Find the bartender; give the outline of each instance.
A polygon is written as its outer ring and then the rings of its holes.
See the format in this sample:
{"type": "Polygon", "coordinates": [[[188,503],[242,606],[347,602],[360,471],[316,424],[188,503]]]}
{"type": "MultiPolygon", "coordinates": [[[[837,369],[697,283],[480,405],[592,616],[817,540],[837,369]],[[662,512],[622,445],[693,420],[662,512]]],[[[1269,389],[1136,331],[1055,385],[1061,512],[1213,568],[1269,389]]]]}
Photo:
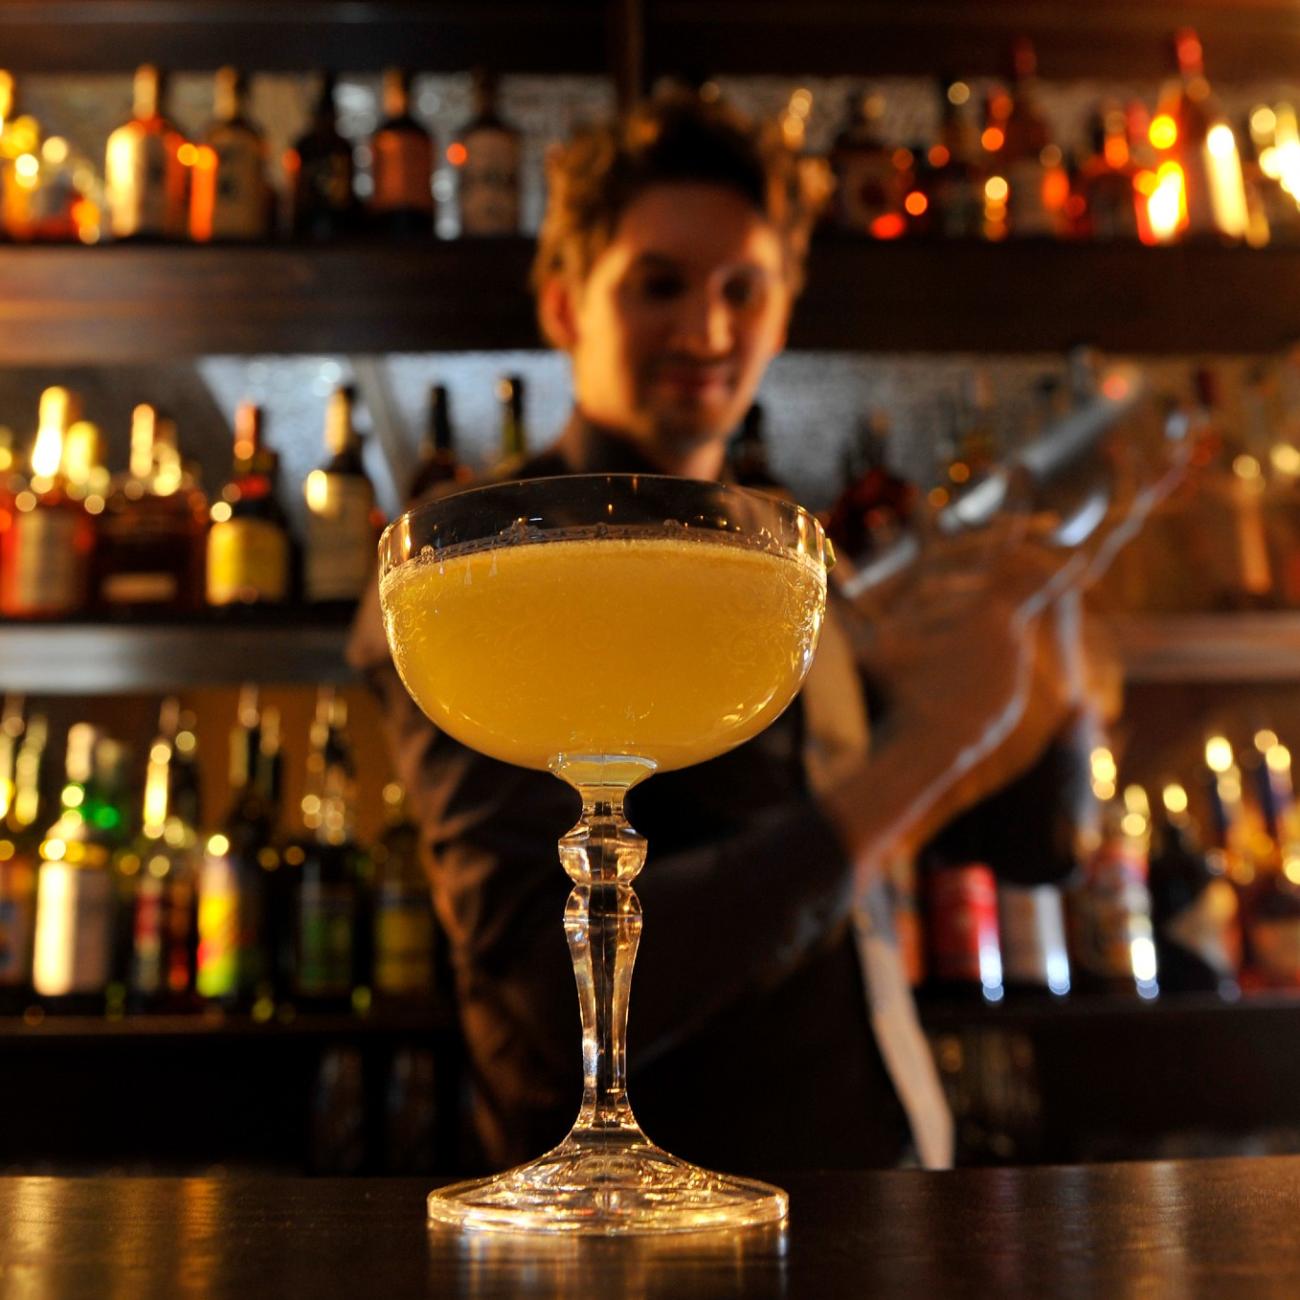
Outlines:
{"type": "MultiPolygon", "coordinates": [[[[915,1156],[934,1166],[951,1159],[951,1128],[894,950],[880,871],[884,862],[1030,765],[1063,717],[1041,564],[1029,553],[1010,551],[990,575],[987,593],[950,616],[882,629],[865,665],[846,604],[832,599],[818,654],[800,698],[763,734],[716,760],[659,776],[630,792],[627,815],[651,847],[637,886],[647,915],[628,1022],[629,1096],[650,1138],[689,1160],[742,1172],[891,1165],[915,1156]],[[889,724],[868,739],[863,668],[889,682],[889,724]]],[[[650,472],[710,480],[726,477],[725,448],[785,340],[814,216],[793,157],[777,136],[720,104],[672,94],[610,125],[585,130],[554,154],[533,279],[542,333],[571,359],[575,409],[556,440],[508,476],[650,472]]],[[[349,655],[381,697],[394,756],[420,825],[437,913],[448,938],[458,1009],[474,1087],[476,1129],[487,1164],[503,1167],[538,1155],[565,1135],[581,1095],[580,1030],[569,952],[560,922],[570,883],[548,847],[577,820],[577,795],[551,775],[508,766],[467,749],[428,721],[408,697],[391,664],[373,588],[354,628],[349,655]]]]}

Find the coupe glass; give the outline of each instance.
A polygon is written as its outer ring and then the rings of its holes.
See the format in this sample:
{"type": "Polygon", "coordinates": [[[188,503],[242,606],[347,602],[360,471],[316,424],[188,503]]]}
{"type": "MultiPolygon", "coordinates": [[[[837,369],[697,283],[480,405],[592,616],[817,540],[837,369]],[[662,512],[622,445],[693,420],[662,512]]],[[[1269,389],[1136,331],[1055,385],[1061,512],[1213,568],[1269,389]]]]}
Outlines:
{"type": "Polygon", "coordinates": [[[630,978],[643,920],[632,882],[645,862],[646,842],[623,816],[626,791],[653,773],[705,761],[757,735],[788,706],[808,672],[823,618],[830,548],[816,519],[786,501],[724,485],[648,475],[587,475],[504,483],[460,493],[413,509],[390,525],[380,543],[380,593],[388,642],[405,687],[434,724],[465,744],[503,761],[552,772],[581,794],[582,818],[559,842],[560,861],[574,883],[563,916],[581,1004],[584,1085],[580,1113],[569,1135],[547,1155],[496,1176],[457,1184],[429,1194],[429,1219],[472,1227],[606,1233],[726,1228],[781,1221],[789,1201],[778,1187],[703,1170],[656,1147],[638,1126],[626,1095],[626,1025],[630,978]]]}

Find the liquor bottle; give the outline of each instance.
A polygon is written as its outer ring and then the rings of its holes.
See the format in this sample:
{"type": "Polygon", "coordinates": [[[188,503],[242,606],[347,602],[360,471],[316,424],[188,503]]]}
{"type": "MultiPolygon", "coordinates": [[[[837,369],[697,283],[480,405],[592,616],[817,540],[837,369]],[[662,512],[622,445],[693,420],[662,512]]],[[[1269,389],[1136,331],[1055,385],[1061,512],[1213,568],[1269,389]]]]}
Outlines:
{"type": "Polygon", "coordinates": [[[501,415],[501,459],[498,465],[499,472],[522,463],[528,453],[528,447],[525,414],[525,381],[520,375],[507,375],[498,380],[497,392],[501,415]]]}
{"type": "Polygon", "coordinates": [[[355,194],[352,144],[338,131],[335,101],[336,75],[327,71],[323,76],[309,127],[284,155],[288,202],[286,228],[293,238],[311,240],[331,240],[355,234],[359,227],[359,205],[355,194]]]}
{"type": "Polygon", "coordinates": [[[256,688],[245,687],[240,694],[236,724],[231,733],[230,772],[232,803],[220,832],[207,840],[198,872],[198,940],[196,986],[201,997],[231,1010],[251,1011],[255,1018],[268,1018],[273,1009],[270,996],[272,973],[268,952],[267,871],[274,858],[273,839],[280,810],[278,723],[259,710],[256,688]]]}
{"type": "Polygon", "coordinates": [[[263,134],[245,117],[247,86],[244,76],[229,66],[217,71],[214,86],[214,119],[196,153],[193,169],[189,221],[190,237],[197,242],[263,240],[270,234],[270,192],[266,177],[266,143],[263,134]]]}
{"type": "Polygon", "coordinates": [[[888,465],[889,424],[885,415],[877,411],[859,421],[855,439],[844,458],[843,487],[831,510],[827,523],[828,532],[837,547],[850,557],[865,558],[899,537],[909,524],[915,507],[916,494],[914,486],[893,472],[888,465]]]}
{"type": "MultiPolygon", "coordinates": [[[[1147,1001],[1159,995],[1158,970],[1151,915],[1151,898],[1148,885],[1150,821],[1149,804],[1141,787],[1131,786],[1125,789],[1122,800],[1114,796],[1104,801],[1101,824],[1095,843],[1088,836],[1081,845],[1081,871],[1068,892],[1068,921],[1074,984],[1081,992],[1140,997],[1147,1001]]],[[[1110,775],[1108,782],[1112,790],[1115,770],[1108,751],[1103,751],[1110,775]]],[[[1094,756],[1094,772],[1101,764],[1100,756],[1094,756]]]]}
{"type": "Polygon", "coordinates": [[[0,831],[0,1013],[16,1013],[29,1002],[40,834],[34,829],[40,814],[40,773],[48,726],[43,715],[34,714],[24,724],[22,698],[7,696],[0,726],[0,800],[3,804],[0,831]]]}
{"type": "Polygon", "coordinates": [[[112,965],[114,887],[109,865],[125,834],[125,750],[89,724],[75,724],[69,731],[61,814],[41,843],[32,977],[35,991],[47,1009],[74,1012],[103,1011],[112,965]]]}
{"type": "Polygon", "coordinates": [[[89,592],[89,566],[94,544],[94,526],[83,505],[71,497],[64,450],[69,424],[76,405],[73,395],[65,388],[48,388],[41,395],[39,425],[31,456],[31,479],[14,497],[13,520],[0,541],[0,612],[14,618],[58,618],[75,614],[86,605],[89,592]]]}
{"type": "Polygon", "coordinates": [[[105,183],[110,232],[116,239],[183,239],[187,234],[189,177],[180,155],[183,137],[164,115],[165,80],[157,67],[145,64],[136,70],[133,86],[133,117],[110,134],[106,148],[105,183]]]}
{"type": "Polygon", "coordinates": [[[880,94],[866,94],[860,90],[849,93],[844,122],[830,149],[830,164],[835,181],[833,222],[840,230],[882,238],[892,238],[904,233],[903,200],[909,186],[909,175],[897,166],[894,150],[886,144],[879,130],[885,102],[880,94]]]}
{"type": "Polygon", "coordinates": [[[765,412],[761,404],[754,402],[747,411],[740,428],[730,441],[727,450],[728,464],[736,482],[741,485],[792,500],[790,492],[772,473],[768,458],[768,448],[764,430],[765,412]]]}
{"type": "Polygon", "coordinates": [[[471,477],[468,468],[460,463],[457,456],[448,389],[439,383],[431,388],[428,424],[419,459],[408,493],[408,500],[413,500],[441,484],[467,483],[471,477]]]}
{"type": "Polygon", "coordinates": [[[1001,1002],[1004,996],[1004,988],[995,878],[988,865],[973,855],[973,845],[962,843],[961,838],[951,830],[939,834],[923,857],[926,906],[926,995],[946,1000],[982,1000],[988,1003],[1001,1002]]]}
{"type": "Polygon", "coordinates": [[[1213,992],[1232,999],[1240,992],[1238,979],[1243,957],[1238,895],[1226,877],[1222,857],[1202,850],[1189,817],[1187,793],[1182,786],[1172,782],[1165,786],[1154,823],[1149,877],[1158,968],[1162,990],[1170,992],[1196,991],[1213,992]]]}
{"type": "Polygon", "coordinates": [[[384,786],[385,825],[371,852],[374,882],[374,951],[373,984],[376,1001],[428,1001],[434,994],[435,925],[429,885],[420,861],[419,830],[405,809],[405,792],[400,784],[391,782],[384,786]]]}
{"type": "Polygon", "coordinates": [[[118,860],[118,871],[135,879],[130,931],[129,1000],[133,1007],[144,1010],[184,1011],[196,1006],[197,890],[199,839],[193,810],[175,796],[176,741],[180,731],[180,705],[173,696],[162,703],[158,734],[150,748],[144,786],[141,835],[118,860]]]}
{"type": "Polygon", "coordinates": [[[522,143],[520,132],[500,118],[497,103],[497,78],[489,69],[479,67],[473,73],[474,116],[461,130],[457,139],[448,147],[447,156],[455,169],[461,235],[470,237],[518,234],[520,219],[520,160],[522,143]]]}
{"type": "Polygon", "coordinates": [[[1152,221],[1156,226],[1170,228],[1171,237],[1183,232],[1193,239],[1215,236],[1235,241],[1243,239],[1247,233],[1248,217],[1240,157],[1234,133],[1205,78],[1201,43],[1192,28],[1182,28],[1174,36],[1174,51],[1178,76],[1163,87],[1150,128],[1150,140],[1159,153],[1158,175],[1165,175],[1174,212],[1170,221],[1152,221]]]}
{"type": "Polygon", "coordinates": [[[991,156],[990,167],[1005,184],[1006,219],[1009,232],[1015,238],[1054,237],[1060,233],[1061,213],[1068,191],[1061,150],[1052,141],[1050,129],[1038,103],[1036,53],[1031,42],[1021,37],[1012,47],[1012,83],[1010,92],[994,96],[990,102],[990,122],[984,137],[991,156]]]}
{"type": "Polygon", "coordinates": [[[67,138],[49,137],[42,141],[42,127],[36,118],[19,110],[13,76],[0,71],[0,236],[16,241],[71,242],[80,239],[91,242],[98,238],[98,209],[93,203],[87,202],[78,178],[84,160],[74,155],[67,138]]]}
{"type": "Polygon", "coordinates": [[[277,492],[278,456],[263,443],[263,419],[261,407],[243,401],[235,412],[234,465],[232,477],[211,509],[206,558],[206,601],[213,606],[240,604],[283,604],[291,597],[292,547],[287,518],[277,492]]]}
{"type": "Polygon", "coordinates": [[[189,612],[202,608],[208,515],[206,498],[185,469],[177,446],[175,422],[146,403],[133,408],[128,471],[115,479],[99,522],[96,562],[99,606],[110,615],[189,612]]]}
{"type": "Polygon", "coordinates": [[[384,118],[372,139],[372,188],[368,206],[375,228],[388,235],[399,237],[432,237],[434,209],[432,186],[434,151],[432,138],[410,113],[410,73],[396,69],[389,69],[384,72],[382,94],[384,118]]]}
{"type": "Polygon", "coordinates": [[[984,214],[984,195],[978,129],[972,117],[972,91],[965,81],[944,77],[939,81],[941,124],[938,138],[925,153],[922,191],[927,201],[920,213],[908,208],[914,231],[952,239],[977,238],[982,233],[984,214]]]}
{"type": "Polygon", "coordinates": [[[1133,162],[1129,145],[1128,118],[1121,106],[1112,102],[1101,105],[1090,125],[1092,154],[1083,165],[1080,177],[1080,191],[1083,201],[1082,236],[1098,240],[1138,240],[1140,195],[1135,185],[1137,170],[1133,162]]]}
{"type": "Polygon", "coordinates": [[[365,589],[375,565],[376,548],[382,520],[377,511],[374,488],[363,467],[360,440],[353,422],[354,389],[344,386],[335,390],[327,405],[324,440],[328,458],[323,465],[309,473],[303,486],[307,510],[304,565],[304,597],[311,604],[355,602],[365,589]]]}
{"type": "Polygon", "coordinates": [[[1300,241],[1300,207],[1282,184],[1280,170],[1277,166],[1276,132],[1283,122],[1294,125],[1294,111],[1283,106],[1278,112],[1265,104],[1253,109],[1245,126],[1238,133],[1248,211],[1247,242],[1254,246],[1269,243],[1293,246],[1300,241]],[[1265,167],[1266,157],[1270,165],[1265,167]]]}
{"type": "Polygon", "coordinates": [[[370,974],[365,959],[369,956],[370,938],[363,920],[366,902],[364,891],[370,867],[354,835],[355,764],[347,734],[347,703],[328,687],[319,691],[312,741],[319,772],[319,806],[310,817],[311,825],[300,870],[296,916],[295,993],[300,1001],[317,1009],[347,1010],[359,996],[362,1006],[368,994],[370,974]]]}

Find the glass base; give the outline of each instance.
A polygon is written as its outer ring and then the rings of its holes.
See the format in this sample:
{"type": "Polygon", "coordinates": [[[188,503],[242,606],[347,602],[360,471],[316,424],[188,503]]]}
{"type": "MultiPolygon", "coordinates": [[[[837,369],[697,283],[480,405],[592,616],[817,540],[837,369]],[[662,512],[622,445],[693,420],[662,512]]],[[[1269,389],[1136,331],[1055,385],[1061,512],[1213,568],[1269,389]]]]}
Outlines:
{"type": "Polygon", "coordinates": [[[472,1229],[612,1235],[728,1229],[781,1222],[788,1214],[788,1195],[781,1189],[753,1180],[713,1173],[673,1156],[639,1136],[586,1134],[569,1138],[539,1159],[492,1177],[455,1184],[428,1194],[429,1221],[472,1229]]]}

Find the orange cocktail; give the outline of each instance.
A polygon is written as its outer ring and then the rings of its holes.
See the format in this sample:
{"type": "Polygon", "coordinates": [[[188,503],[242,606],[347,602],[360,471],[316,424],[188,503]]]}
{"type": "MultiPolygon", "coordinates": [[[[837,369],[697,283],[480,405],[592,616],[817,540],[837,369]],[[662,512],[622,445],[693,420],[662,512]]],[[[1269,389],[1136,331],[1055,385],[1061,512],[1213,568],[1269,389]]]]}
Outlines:
{"type": "Polygon", "coordinates": [[[704,761],[758,734],[787,706],[808,670],[825,600],[825,572],[808,558],[720,539],[608,536],[527,543],[417,559],[388,573],[382,595],[395,661],[407,688],[432,721],[465,744],[504,761],[545,770],[559,754],[629,755],[650,759],[659,771],[704,761]]]}

